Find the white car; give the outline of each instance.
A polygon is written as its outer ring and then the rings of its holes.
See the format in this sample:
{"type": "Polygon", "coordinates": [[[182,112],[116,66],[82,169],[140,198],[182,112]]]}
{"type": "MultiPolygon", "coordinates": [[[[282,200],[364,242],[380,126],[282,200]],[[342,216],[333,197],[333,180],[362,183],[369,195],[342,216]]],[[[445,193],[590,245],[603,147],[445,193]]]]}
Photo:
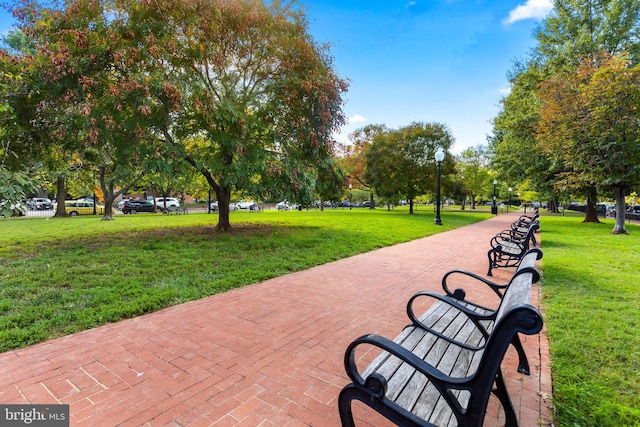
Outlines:
{"type": "MultiPolygon", "coordinates": [[[[210,210],[213,212],[218,212],[219,210],[219,208],[218,201],[215,201],[210,204],[210,210]]],[[[234,211],[239,209],[235,203],[229,203],[229,211],[234,211]]]]}
{"type": "Polygon", "coordinates": [[[176,207],[180,207],[180,205],[179,201],[175,198],[168,197],[166,198],[156,198],[156,206],[158,210],[164,210],[173,207],[178,208],[176,207]]]}
{"type": "Polygon", "coordinates": [[[298,209],[298,205],[296,204],[290,204],[285,200],[276,204],[276,208],[279,210],[296,210],[298,209]]]}
{"type": "Polygon", "coordinates": [[[242,200],[236,203],[235,202],[236,209],[247,210],[252,210],[252,207],[258,206],[257,205],[254,201],[250,201],[242,200]]]}
{"type": "Polygon", "coordinates": [[[283,210],[289,210],[290,208],[288,202],[285,200],[280,202],[275,205],[276,209],[280,211],[283,210]]]}

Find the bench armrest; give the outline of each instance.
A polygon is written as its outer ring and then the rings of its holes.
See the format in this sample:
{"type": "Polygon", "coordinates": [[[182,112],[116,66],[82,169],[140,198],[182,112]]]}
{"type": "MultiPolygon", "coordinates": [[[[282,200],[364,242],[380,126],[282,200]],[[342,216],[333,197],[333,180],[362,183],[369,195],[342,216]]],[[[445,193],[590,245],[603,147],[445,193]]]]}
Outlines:
{"type": "Polygon", "coordinates": [[[415,314],[413,307],[414,301],[422,297],[428,297],[433,298],[454,308],[470,319],[483,336],[486,344],[486,340],[489,334],[485,327],[479,322],[484,321],[495,321],[497,311],[489,309],[491,314],[481,314],[462,305],[455,299],[429,291],[423,291],[415,294],[407,303],[407,314],[413,325],[429,332],[449,342],[464,348],[475,351],[484,347],[484,345],[479,347],[466,344],[458,341],[424,324],[415,314]]]}
{"type": "MultiPolygon", "coordinates": [[[[459,274],[470,277],[483,283],[490,287],[502,300],[504,291],[509,285],[504,285],[498,284],[487,279],[474,273],[464,270],[456,269],[448,272],[443,276],[442,281],[442,285],[443,289],[448,296],[461,300],[464,300],[465,296],[465,291],[462,289],[457,289],[452,292],[449,288],[447,284],[447,279],[450,275],[459,274]]],[[[485,306],[480,308],[486,308],[485,306]]]]}
{"type": "Polygon", "coordinates": [[[369,345],[377,347],[405,362],[429,379],[451,408],[455,408],[456,412],[461,412],[462,408],[450,390],[467,388],[464,386],[469,382],[469,378],[458,378],[450,377],[397,343],[379,335],[373,334],[367,334],[353,341],[346,350],[344,361],[346,372],[354,384],[367,389],[379,398],[384,398],[387,390],[387,381],[383,376],[374,372],[365,379],[360,374],[355,359],[356,348],[360,345],[369,345]]]}

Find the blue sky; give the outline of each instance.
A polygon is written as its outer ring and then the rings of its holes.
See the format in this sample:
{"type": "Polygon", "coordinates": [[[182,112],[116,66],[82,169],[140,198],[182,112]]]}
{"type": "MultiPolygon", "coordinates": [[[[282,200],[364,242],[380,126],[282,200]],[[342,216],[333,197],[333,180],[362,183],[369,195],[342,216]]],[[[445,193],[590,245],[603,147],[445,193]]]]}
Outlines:
{"type": "Polygon", "coordinates": [[[533,30],[552,9],[552,0],[305,0],[310,32],[318,42],[330,43],[335,68],[340,76],[351,81],[344,110],[351,121],[336,138],[344,143],[349,133],[368,124],[384,124],[390,128],[402,127],[416,121],[447,123],[456,141],[452,150],[457,153],[468,147],[486,143],[486,136],[492,132],[491,120],[499,112],[499,101],[509,90],[507,75],[515,60],[525,57],[536,42],[532,35],[533,30]]]}
{"type": "MultiPolygon", "coordinates": [[[[468,147],[486,143],[486,137],[491,131],[491,120],[499,112],[499,101],[509,89],[507,75],[515,60],[524,57],[535,44],[531,31],[552,9],[552,0],[301,0],[309,21],[309,31],[318,42],[330,44],[337,74],[351,82],[344,110],[350,122],[336,137],[340,142],[347,142],[349,133],[368,124],[383,124],[390,128],[405,126],[415,121],[447,123],[456,141],[452,150],[457,153],[468,147]]],[[[12,18],[0,9],[0,33],[10,29],[12,18]]]]}

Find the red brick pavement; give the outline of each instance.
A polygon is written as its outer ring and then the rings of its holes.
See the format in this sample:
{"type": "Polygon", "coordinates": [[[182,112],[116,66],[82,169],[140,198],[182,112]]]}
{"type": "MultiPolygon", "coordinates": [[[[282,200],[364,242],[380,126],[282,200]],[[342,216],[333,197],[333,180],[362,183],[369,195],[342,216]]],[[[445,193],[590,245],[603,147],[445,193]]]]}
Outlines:
{"type": "MultiPolygon", "coordinates": [[[[0,404],[70,404],[71,426],[338,426],[337,397],[340,389],[349,382],[343,367],[344,350],[353,339],[365,333],[376,333],[392,338],[408,323],[404,306],[410,296],[422,289],[440,290],[440,279],[449,269],[462,268],[481,274],[487,273],[487,253],[491,236],[509,226],[515,215],[500,215],[487,221],[406,243],[378,250],[167,309],[149,315],[104,326],[19,350],[0,354],[0,404]]],[[[532,376],[517,374],[515,352],[510,350],[503,365],[508,388],[522,426],[550,426],[551,387],[546,329],[538,336],[526,336],[524,342],[531,365],[532,376]]],[[[383,426],[389,424],[366,408],[356,406],[355,413],[361,425],[383,426]]],[[[492,400],[485,426],[501,425],[497,403],[492,400]]],[[[494,275],[497,280],[510,277],[514,269],[498,269],[494,275]]],[[[533,298],[537,301],[539,289],[535,286],[533,298]]]]}

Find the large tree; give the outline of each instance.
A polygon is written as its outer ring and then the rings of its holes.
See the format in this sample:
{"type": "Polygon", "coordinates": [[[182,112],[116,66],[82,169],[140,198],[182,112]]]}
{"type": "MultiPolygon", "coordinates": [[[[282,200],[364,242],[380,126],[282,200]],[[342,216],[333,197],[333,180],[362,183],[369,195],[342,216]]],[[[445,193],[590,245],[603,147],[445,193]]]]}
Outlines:
{"type": "Polygon", "coordinates": [[[158,104],[138,98],[143,103],[134,110],[148,113],[150,131],[162,139],[164,150],[171,155],[179,155],[201,172],[215,192],[220,208],[218,229],[230,229],[228,205],[232,190],[259,192],[265,188],[280,186],[291,188],[297,199],[309,200],[314,190],[321,192],[342,185],[340,174],[335,173],[333,133],[344,123],[341,95],[348,85],[334,73],[326,47],[317,45],[308,34],[304,15],[275,1],[268,6],[257,0],[230,1],[178,1],[133,3],[135,7],[128,16],[129,26],[142,42],[149,80],[148,89],[158,104]]]}
{"type": "Polygon", "coordinates": [[[636,0],[554,0],[554,9],[537,30],[536,37],[539,43],[532,53],[536,60],[557,71],[574,71],[579,64],[582,57],[594,55],[601,51],[611,53],[630,52],[632,58],[636,61],[640,59],[640,46],[637,42],[640,38],[640,3],[636,0]]]}
{"type": "Polygon", "coordinates": [[[471,209],[475,209],[476,196],[481,194],[491,187],[491,179],[489,167],[490,160],[486,146],[480,145],[468,148],[457,156],[456,167],[457,174],[461,183],[463,193],[470,198],[470,205],[471,209]]]}
{"type": "Polygon", "coordinates": [[[73,117],[82,142],[80,153],[98,164],[107,206],[114,196],[117,180],[123,179],[132,164],[147,170],[150,161],[171,163],[174,159],[184,159],[202,174],[216,193],[220,208],[218,228],[230,229],[228,205],[232,190],[254,191],[274,185],[288,186],[309,199],[314,189],[325,191],[343,184],[340,173],[336,173],[332,135],[344,122],[341,96],[348,86],[334,72],[326,47],[317,45],[308,34],[305,17],[290,4],[284,7],[278,1],[266,5],[257,0],[171,0],[160,2],[75,0],[48,9],[33,2],[18,11],[24,32],[36,42],[47,92],[73,117]]]}
{"type": "MultiPolygon", "coordinates": [[[[410,208],[409,214],[413,214],[414,199],[418,196],[435,190],[436,182],[436,173],[435,154],[439,147],[448,152],[454,140],[446,124],[415,122],[405,127],[377,134],[374,138],[373,143],[366,153],[366,165],[364,177],[373,187],[376,193],[384,198],[394,199],[405,198],[409,200],[410,208]]],[[[452,170],[452,162],[450,156],[446,156],[442,166],[442,173],[446,175],[452,170]]]]}
{"type": "MultiPolygon", "coordinates": [[[[584,59],[576,72],[565,75],[558,75],[542,84],[538,93],[542,101],[538,138],[542,147],[566,166],[560,182],[568,187],[613,189],[616,200],[616,221],[612,234],[626,233],[624,218],[626,193],[632,186],[640,184],[640,152],[637,148],[640,144],[640,110],[640,66],[631,66],[627,58],[604,53],[601,57],[584,59]]],[[[594,203],[594,194],[588,199],[594,203]]]]}
{"type": "MultiPolygon", "coordinates": [[[[556,75],[566,75],[574,72],[584,56],[593,57],[601,52],[614,53],[628,51],[632,62],[637,62],[640,51],[638,42],[640,33],[640,3],[634,0],[555,0],[554,9],[538,29],[536,36],[538,43],[527,60],[519,62],[511,76],[512,92],[502,101],[502,109],[495,121],[491,144],[495,154],[495,165],[499,172],[511,174],[513,178],[528,181],[527,186],[536,188],[543,193],[553,194],[548,189],[554,189],[554,200],[558,193],[571,191],[576,195],[583,195],[595,201],[595,186],[584,181],[585,187],[581,188],[577,185],[563,187],[567,165],[559,160],[569,147],[556,146],[562,151],[553,155],[537,143],[536,132],[540,115],[540,104],[538,85],[556,75]]],[[[589,203],[587,217],[597,219],[593,203],[589,203]]]]}
{"type": "Polygon", "coordinates": [[[344,146],[343,164],[351,183],[359,187],[370,190],[370,210],[375,208],[374,192],[371,185],[365,177],[366,153],[373,142],[374,138],[378,135],[384,134],[387,130],[386,125],[372,124],[356,130],[349,135],[350,144],[344,146]]]}
{"type": "Polygon", "coordinates": [[[536,94],[536,89],[544,77],[543,70],[531,63],[528,67],[522,65],[510,74],[511,93],[502,100],[502,109],[494,121],[493,133],[489,140],[489,148],[492,153],[491,167],[501,178],[521,188],[527,186],[536,188],[538,192],[553,200],[554,196],[553,184],[555,180],[555,173],[560,169],[543,152],[535,137],[536,126],[539,121],[539,100],[536,94]]]}

